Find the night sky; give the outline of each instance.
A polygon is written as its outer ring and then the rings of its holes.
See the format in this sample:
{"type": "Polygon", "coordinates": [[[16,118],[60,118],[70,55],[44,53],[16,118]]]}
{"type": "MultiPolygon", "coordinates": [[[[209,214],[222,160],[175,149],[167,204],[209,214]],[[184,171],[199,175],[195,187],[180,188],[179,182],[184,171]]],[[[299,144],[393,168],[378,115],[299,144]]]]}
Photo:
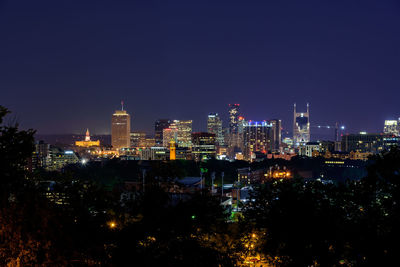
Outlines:
{"type": "Polygon", "coordinates": [[[110,133],[111,113],[120,107],[120,101],[124,100],[126,109],[132,116],[132,130],[145,130],[153,134],[154,121],[159,118],[194,119],[194,130],[206,130],[206,117],[209,112],[217,112],[227,119],[227,103],[240,103],[242,114],[248,119],[257,120],[281,118],[285,128],[291,130],[293,103],[305,110],[307,101],[311,107],[311,124],[332,124],[337,121],[346,125],[349,132],[367,131],[377,132],[382,130],[384,119],[400,118],[400,0],[356,1],[307,1],[199,0],[87,1],[0,0],[0,104],[12,110],[23,127],[37,129],[40,134],[83,133],[87,127],[95,134],[110,133]]]}

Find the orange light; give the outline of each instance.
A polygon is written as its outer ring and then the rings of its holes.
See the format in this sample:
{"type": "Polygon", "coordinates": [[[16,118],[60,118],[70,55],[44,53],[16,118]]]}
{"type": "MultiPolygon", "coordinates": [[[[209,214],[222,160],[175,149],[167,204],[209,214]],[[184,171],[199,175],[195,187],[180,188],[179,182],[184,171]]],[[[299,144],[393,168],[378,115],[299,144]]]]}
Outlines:
{"type": "Polygon", "coordinates": [[[117,227],[117,223],[115,221],[112,221],[108,222],[108,225],[110,229],[113,229],[117,227]]]}

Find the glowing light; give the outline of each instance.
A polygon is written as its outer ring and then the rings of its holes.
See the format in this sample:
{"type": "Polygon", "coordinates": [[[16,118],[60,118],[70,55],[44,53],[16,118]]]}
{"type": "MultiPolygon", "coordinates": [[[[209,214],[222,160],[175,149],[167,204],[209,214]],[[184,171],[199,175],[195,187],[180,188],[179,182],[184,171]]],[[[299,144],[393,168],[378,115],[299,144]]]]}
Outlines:
{"type": "Polygon", "coordinates": [[[115,229],[117,227],[117,223],[115,221],[112,221],[108,222],[108,225],[110,229],[115,229]]]}

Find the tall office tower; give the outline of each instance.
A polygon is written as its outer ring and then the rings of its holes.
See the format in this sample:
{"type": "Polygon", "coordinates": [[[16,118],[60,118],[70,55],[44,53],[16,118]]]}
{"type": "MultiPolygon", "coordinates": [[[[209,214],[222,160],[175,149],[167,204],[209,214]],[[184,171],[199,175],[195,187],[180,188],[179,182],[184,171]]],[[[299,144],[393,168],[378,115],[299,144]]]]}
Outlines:
{"type": "Polygon", "coordinates": [[[212,133],[198,132],[192,134],[192,153],[194,160],[198,161],[213,158],[217,157],[216,156],[216,136],[212,133]]]}
{"type": "Polygon", "coordinates": [[[224,144],[224,137],[222,127],[222,121],[218,114],[219,113],[211,113],[208,115],[207,126],[208,133],[210,133],[215,134],[216,138],[216,144],[220,146],[223,146],[224,144]]]}
{"type": "Polygon", "coordinates": [[[280,150],[281,144],[281,135],[282,125],[281,120],[277,119],[273,119],[268,122],[272,125],[271,142],[272,140],[272,150],[273,152],[277,152],[280,150]]]}
{"type": "Polygon", "coordinates": [[[294,112],[293,131],[293,135],[294,147],[298,147],[305,144],[310,141],[310,131],[309,110],[309,105],[307,102],[307,112],[305,113],[301,112],[297,112],[296,108],[296,104],[294,104],[294,112]]]}
{"type": "Polygon", "coordinates": [[[192,144],[192,140],[191,136],[192,132],[192,120],[173,120],[171,124],[170,125],[170,129],[176,129],[177,131],[177,145],[178,147],[187,148],[191,148],[192,144]]]}
{"type": "Polygon", "coordinates": [[[386,134],[392,134],[396,136],[399,136],[400,134],[400,120],[399,118],[399,122],[395,120],[385,120],[384,128],[383,132],[386,134]]]}
{"type": "Polygon", "coordinates": [[[245,156],[248,161],[255,157],[255,153],[258,152],[266,154],[267,152],[271,150],[272,144],[271,140],[272,132],[272,124],[270,124],[265,121],[259,122],[254,122],[250,121],[245,124],[244,131],[244,144],[245,156]]]}
{"type": "Polygon", "coordinates": [[[155,138],[156,146],[162,146],[163,144],[163,130],[170,127],[171,121],[168,119],[158,119],[155,123],[155,138]]]}
{"type": "Polygon", "coordinates": [[[122,110],[117,110],[112,116],[111,134],[112,142],[112,147],[115,149],[127,148],[130,147],[130,115],[124,110],[123,109],[123,104],[122,106],[122,110]]]}
{"type": "Polygon", "coordinates": [[[229,127],[230,133],[238,133],[238,129],[239,113],[240,104],[229,104],[229,127]]]}
{"type": "Polygon", "coordinates": [[[164,147],[168,147],[170,146],[170,142],[173,141],[176,143],[177,141],[177,136],[178,130],[175,128],[166,128],[164,129],[163,130],[163,145],[164,147]]]}

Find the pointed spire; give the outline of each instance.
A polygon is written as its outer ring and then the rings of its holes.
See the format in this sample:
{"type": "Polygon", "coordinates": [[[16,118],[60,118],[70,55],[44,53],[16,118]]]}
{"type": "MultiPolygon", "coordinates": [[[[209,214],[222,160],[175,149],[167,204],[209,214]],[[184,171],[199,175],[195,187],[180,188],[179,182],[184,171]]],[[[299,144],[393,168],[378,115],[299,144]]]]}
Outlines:
{"type": "Polygon", "coordinates": [[[121,101],[121,105],[122,109],[121,109],[123,112],[124,108],[124,103],[125,102],[121,101]]]}
{"type": "Polygon", "coordinates": [[[85,139],[85,141],[90,141],[90,135],[88,127],[87,129],[85,139]]]}

